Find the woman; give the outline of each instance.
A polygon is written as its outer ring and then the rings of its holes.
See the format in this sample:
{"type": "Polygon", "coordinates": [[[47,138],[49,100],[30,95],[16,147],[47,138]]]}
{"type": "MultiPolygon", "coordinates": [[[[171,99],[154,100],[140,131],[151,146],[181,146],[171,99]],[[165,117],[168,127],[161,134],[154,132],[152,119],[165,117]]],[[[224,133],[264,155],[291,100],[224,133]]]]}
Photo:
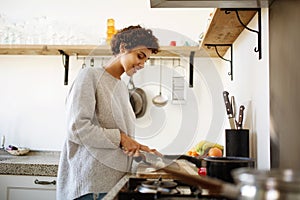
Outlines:
{"type": "Polygon", "coordinates": [[[131,76],[144,67],[144,63],[149,59],[150,55],[158,52],[159,46],[157,38],[153,35],[151,30],[143,28],[139,26],[131,26],[118,31],[111,41],[111,48],[114,55],[113,59],[105,67],[93,68],[90,67],[82,69],[71,87],[66,101],[67,113],[68,136],[65,142],[61,155],[58,172],[57,199],[69,200],[70,199],[101,199],[120,179],[126,172],[130,171],[133,156],[139,155],[139,151],[153,152],[159,155],[157,151],[139,143],[133,139],[135,127],[134,128],[135,116],[131,106],[127,87],[120,77],[124,72],[128,75],[131,76]]]}

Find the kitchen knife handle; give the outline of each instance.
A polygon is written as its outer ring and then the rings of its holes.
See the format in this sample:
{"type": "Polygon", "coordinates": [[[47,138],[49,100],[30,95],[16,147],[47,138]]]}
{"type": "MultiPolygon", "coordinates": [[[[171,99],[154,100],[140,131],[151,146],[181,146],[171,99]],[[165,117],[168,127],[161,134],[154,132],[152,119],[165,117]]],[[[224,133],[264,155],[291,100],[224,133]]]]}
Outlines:
{"type": "Polygon", "coordinates": [[[239,109],[239,115],[238,124],[237,128],[240,129],[242,129],[243,120],[244,112],[245,107],[242,105],[241,105],[239,109]]]}
{"type": "Polygon", "coordinates": [[[223,96],[225,104],[226,110],[228,117],[233,117],[233,113],[232,106],[229,100],[229,93],[226,91],[224,91],[223,94],[223,96]]]}

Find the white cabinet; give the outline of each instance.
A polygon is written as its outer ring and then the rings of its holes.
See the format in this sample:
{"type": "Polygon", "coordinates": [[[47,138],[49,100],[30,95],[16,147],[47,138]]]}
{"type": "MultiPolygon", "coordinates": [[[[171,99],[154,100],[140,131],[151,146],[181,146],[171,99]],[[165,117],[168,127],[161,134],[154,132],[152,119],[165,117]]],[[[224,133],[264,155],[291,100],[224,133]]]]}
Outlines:
{"type": "Polygon", "coordinates": [[[0,200],[31,200],[35,199],[52,200],[56,200],[56,177],[34,176],[28,176],[6,175],[0,175],[0,200]]]}

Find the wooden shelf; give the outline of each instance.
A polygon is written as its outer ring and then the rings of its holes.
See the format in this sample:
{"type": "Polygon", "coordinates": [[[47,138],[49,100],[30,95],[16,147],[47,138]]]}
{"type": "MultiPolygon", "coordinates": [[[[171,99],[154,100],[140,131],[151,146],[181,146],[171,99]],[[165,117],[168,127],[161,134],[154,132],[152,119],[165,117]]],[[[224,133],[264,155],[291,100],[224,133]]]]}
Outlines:
{"type": "MultiPolygon", "coordinates": [[[[204,44],[233,44],[237,38],[244,29],[243,25],[239,22],[235,12],[230,12],[229,14],[225,14],[225,11],[219,8],[215,10],[213,16],[208,28],[200,45],[200,51],[207,56],[212,57],[218,57],[214,47],[209,48],[204,44]]],[[[246,25],[250,22],[257,12],[258,11],[244,11],[238,11],[242,22],[246,25]]],[[[224,56],[229,47],[227,46],[218,46],[218,51],[221,56],[224,56]]]]}
{"type": "MultiPolygon", "coordinates": [[[[80,56],[111,56],[112,54],[109,46],[85,45],[0,45],[0,55],[60,55],[59,50],[63,50],[67,54],[71,56],[77,55],[80,56]]],[[[200,48],[196,46],[193,47],[189,46],[162,46],[159,53],[152,57],[188,57],[191,51],[195,51],[195,57],[203,56],[203,51],[198,49],[200,48]]]]}

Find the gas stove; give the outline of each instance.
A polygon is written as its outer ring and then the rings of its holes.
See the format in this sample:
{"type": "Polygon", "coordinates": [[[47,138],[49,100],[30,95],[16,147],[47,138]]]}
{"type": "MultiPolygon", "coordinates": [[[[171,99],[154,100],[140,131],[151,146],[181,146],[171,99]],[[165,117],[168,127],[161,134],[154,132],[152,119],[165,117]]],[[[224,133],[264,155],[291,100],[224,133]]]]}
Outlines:
{"type": "Polygon", "coordinates": [[[179,180],[167,179],[157,179],[135,178],[129,178],[128,182],[124,185],[118,193],[117,198],[119,200],[150,200],[157,199],[172,200],[179,199],[177,200],[185,199],[183,200],[196,199],[204,199],[209,200],[214,199],[223,200],[227,200],[226,198],[216,195],[204,193],[202,189],[198,187],[186,184],[179,180]]]}

